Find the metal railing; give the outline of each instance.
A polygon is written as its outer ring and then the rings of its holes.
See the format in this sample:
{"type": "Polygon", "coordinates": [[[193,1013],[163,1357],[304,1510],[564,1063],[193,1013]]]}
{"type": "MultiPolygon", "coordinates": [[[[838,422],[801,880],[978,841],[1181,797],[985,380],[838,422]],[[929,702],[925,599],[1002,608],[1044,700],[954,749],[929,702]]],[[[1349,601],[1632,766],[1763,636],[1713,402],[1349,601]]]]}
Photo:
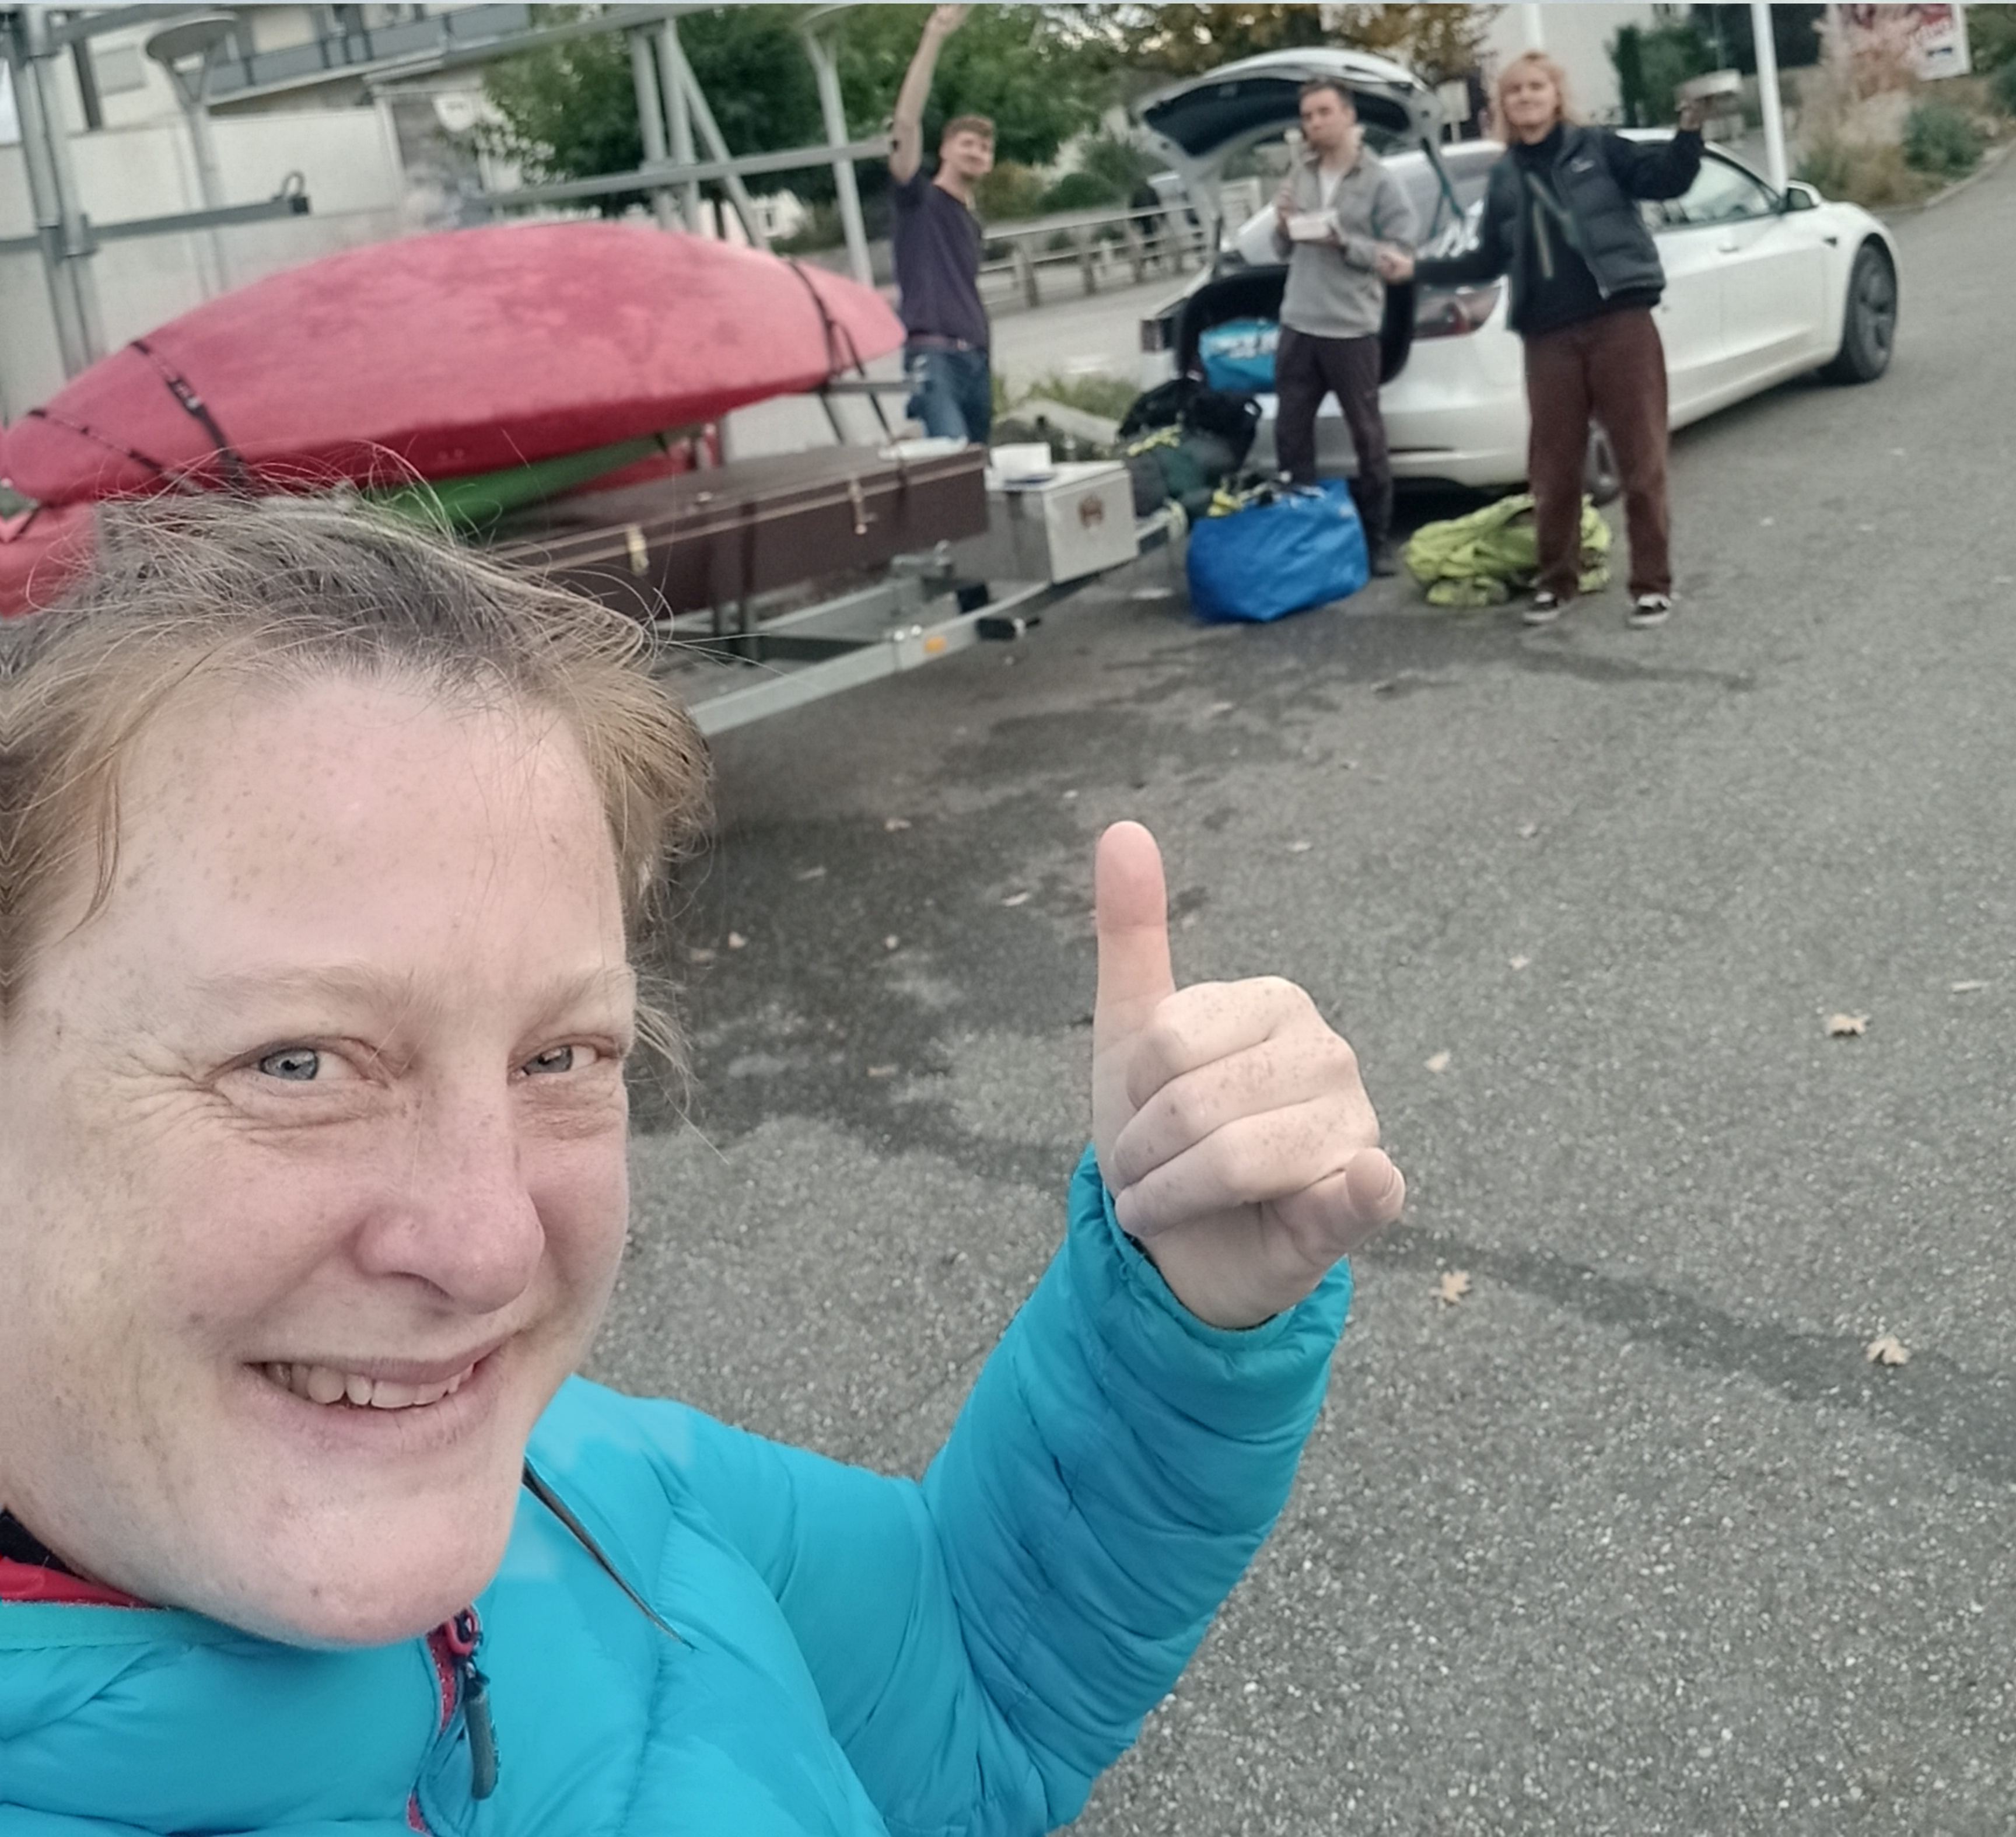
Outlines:
{"type": "Polygon", "coordinates": [[[1006,276],[1010,285],[997,291],[1010,298],[1017,294],[1031,308],[1041,305],[1040,272],[1046,268],[1075,265],[1087,295],[1098,292],[1103,275],[1110,281],[1119,270],[1139,284],[1153,268],[1175,275],[1208,259],[1208,230],[1182,206],[1157,206],[1062,213],[1025,222],[986,225],[984,238],[992,258],[984,261],[979,272],[983,289],[1006,276]]]}

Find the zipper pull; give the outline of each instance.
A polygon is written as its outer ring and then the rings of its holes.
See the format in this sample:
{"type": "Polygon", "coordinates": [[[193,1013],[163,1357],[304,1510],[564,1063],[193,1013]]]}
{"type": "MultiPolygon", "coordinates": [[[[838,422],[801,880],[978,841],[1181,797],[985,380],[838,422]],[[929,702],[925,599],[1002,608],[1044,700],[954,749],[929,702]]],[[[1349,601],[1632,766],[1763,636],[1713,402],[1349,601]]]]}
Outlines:
{"type": "Polygon", "coordinates": [[[495,1792],[499,1767],[494,1724],[488,1703],[487,1677],[475,1662],[475,1654],[481,1637],[480,1626],[472,1608],[458,1615],[452,1623],[449,1643],[459,1682],[459,1697],[470,1746],[472,1799],[481,1802],[495,1792]]]}

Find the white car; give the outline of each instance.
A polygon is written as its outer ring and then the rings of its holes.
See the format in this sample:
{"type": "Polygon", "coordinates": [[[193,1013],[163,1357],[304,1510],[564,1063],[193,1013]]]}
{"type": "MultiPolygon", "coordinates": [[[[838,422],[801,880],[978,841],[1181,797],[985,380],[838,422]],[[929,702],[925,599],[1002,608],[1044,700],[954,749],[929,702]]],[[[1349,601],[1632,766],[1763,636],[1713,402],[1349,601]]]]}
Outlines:
{"type": "MultiPolygon", "coordinates": [[[[1643,205],[1668,279],[1656,315],[1667,354],[1671,424],[1677,428],[1807,371],[1848,383],[1874,380],[1888,367],[1899,303],[1897,249],[1885,225],[1867,212],[1796,182],[1780,193],[1723,149],[1709,148],[1694,186],[1678,200],[1643,205]]],[[[1477,217],[1490,167],[1503,149],[1491,141],[1438,146],[1434,93],[1399,67],[1357,52],[1313,50],[1249,58],[1150,99],[1141,117],[1195,197],[1215,196],[1226,166],[1294,128],[1301,84],[1316,76],[1339,76],[1352,88],[1368,135],[1415,202],[1424,250],[1445,254],[1461,247],[1477,217]]],[[[1478,287],[1389,289],[1382,402],[1396,477],[1486,488],[1514,486],[1525,479],[1528,427],[1521,342],[1507,323],[1508,287],[1503,280],[1478,287]]],[[[1197,338],[1216,323],[1276,315],[1287,270],[1274,256],[1271,209],[1228,236],[1217,262],[1143,326],[1142,387],[1200,370],[1197,338]]],[[[1327,473],[1351,470],[1350,440],[1334,401],[1327,398],[1319,423],[1319,462],[1327,473]]],[[[1590,487],[1600,500],[1617,486],[1605,440],[1592,440],[1590,487]]],[[[1253,463],[1270,463],[1274,398],[1262,395],[1263,421],[1253,463]]]]}

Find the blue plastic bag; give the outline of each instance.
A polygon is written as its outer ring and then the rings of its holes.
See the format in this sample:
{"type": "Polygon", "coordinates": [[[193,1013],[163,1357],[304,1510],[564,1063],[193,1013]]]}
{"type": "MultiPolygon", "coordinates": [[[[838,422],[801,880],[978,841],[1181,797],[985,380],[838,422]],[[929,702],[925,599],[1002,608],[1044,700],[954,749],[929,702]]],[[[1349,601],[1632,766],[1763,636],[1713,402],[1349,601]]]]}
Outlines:
{"type": "Polygon", "coordinates": [[[1279,338],[1279,325],[1270,320],[1252,319],[1225,322],[1199,334],[1198,349],[1208,386],[1213,390],[1236,394],[1269,393],[1275,388],[1275,361],[1279,338]]]}
{"type": "Polygon", "coordinates": [[[1190,531],[1186,566],[1192,604],[1199,617],[1208,621],[1265,621],[1348,597],[1363,588],[1370,576],[1366,540],[1346,481],[1327,481],[1316,486],[1288,489],[1275,502],[1197,521],[1190,531]]]}

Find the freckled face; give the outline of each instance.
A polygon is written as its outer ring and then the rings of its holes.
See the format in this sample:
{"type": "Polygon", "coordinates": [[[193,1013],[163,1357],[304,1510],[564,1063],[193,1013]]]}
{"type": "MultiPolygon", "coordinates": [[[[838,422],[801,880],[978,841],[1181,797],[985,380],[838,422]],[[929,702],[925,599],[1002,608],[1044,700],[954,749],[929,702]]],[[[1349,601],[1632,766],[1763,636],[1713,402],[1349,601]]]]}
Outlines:
{"type": "Polygon", "coordinates": [[[632,1044],[635,1003],[608,826],[585,762],[559,723],[530,712],[456,709],[406,687],[340,680],[193,697],[164,714],[134,749],[123,779],[118,880],[106,907],[46,950],[9,1027],[0,1164],[12,1200],[0,1219],[0,1391],[9,1414],[0,1498],[74,1566],[146,1598],[302,1643],[375,1643],[418,1633],[469,1603],[502,1560],[531,1427],[586,1347],[613,1282],[627,1215],[624,1056],[632,1044]]]}

